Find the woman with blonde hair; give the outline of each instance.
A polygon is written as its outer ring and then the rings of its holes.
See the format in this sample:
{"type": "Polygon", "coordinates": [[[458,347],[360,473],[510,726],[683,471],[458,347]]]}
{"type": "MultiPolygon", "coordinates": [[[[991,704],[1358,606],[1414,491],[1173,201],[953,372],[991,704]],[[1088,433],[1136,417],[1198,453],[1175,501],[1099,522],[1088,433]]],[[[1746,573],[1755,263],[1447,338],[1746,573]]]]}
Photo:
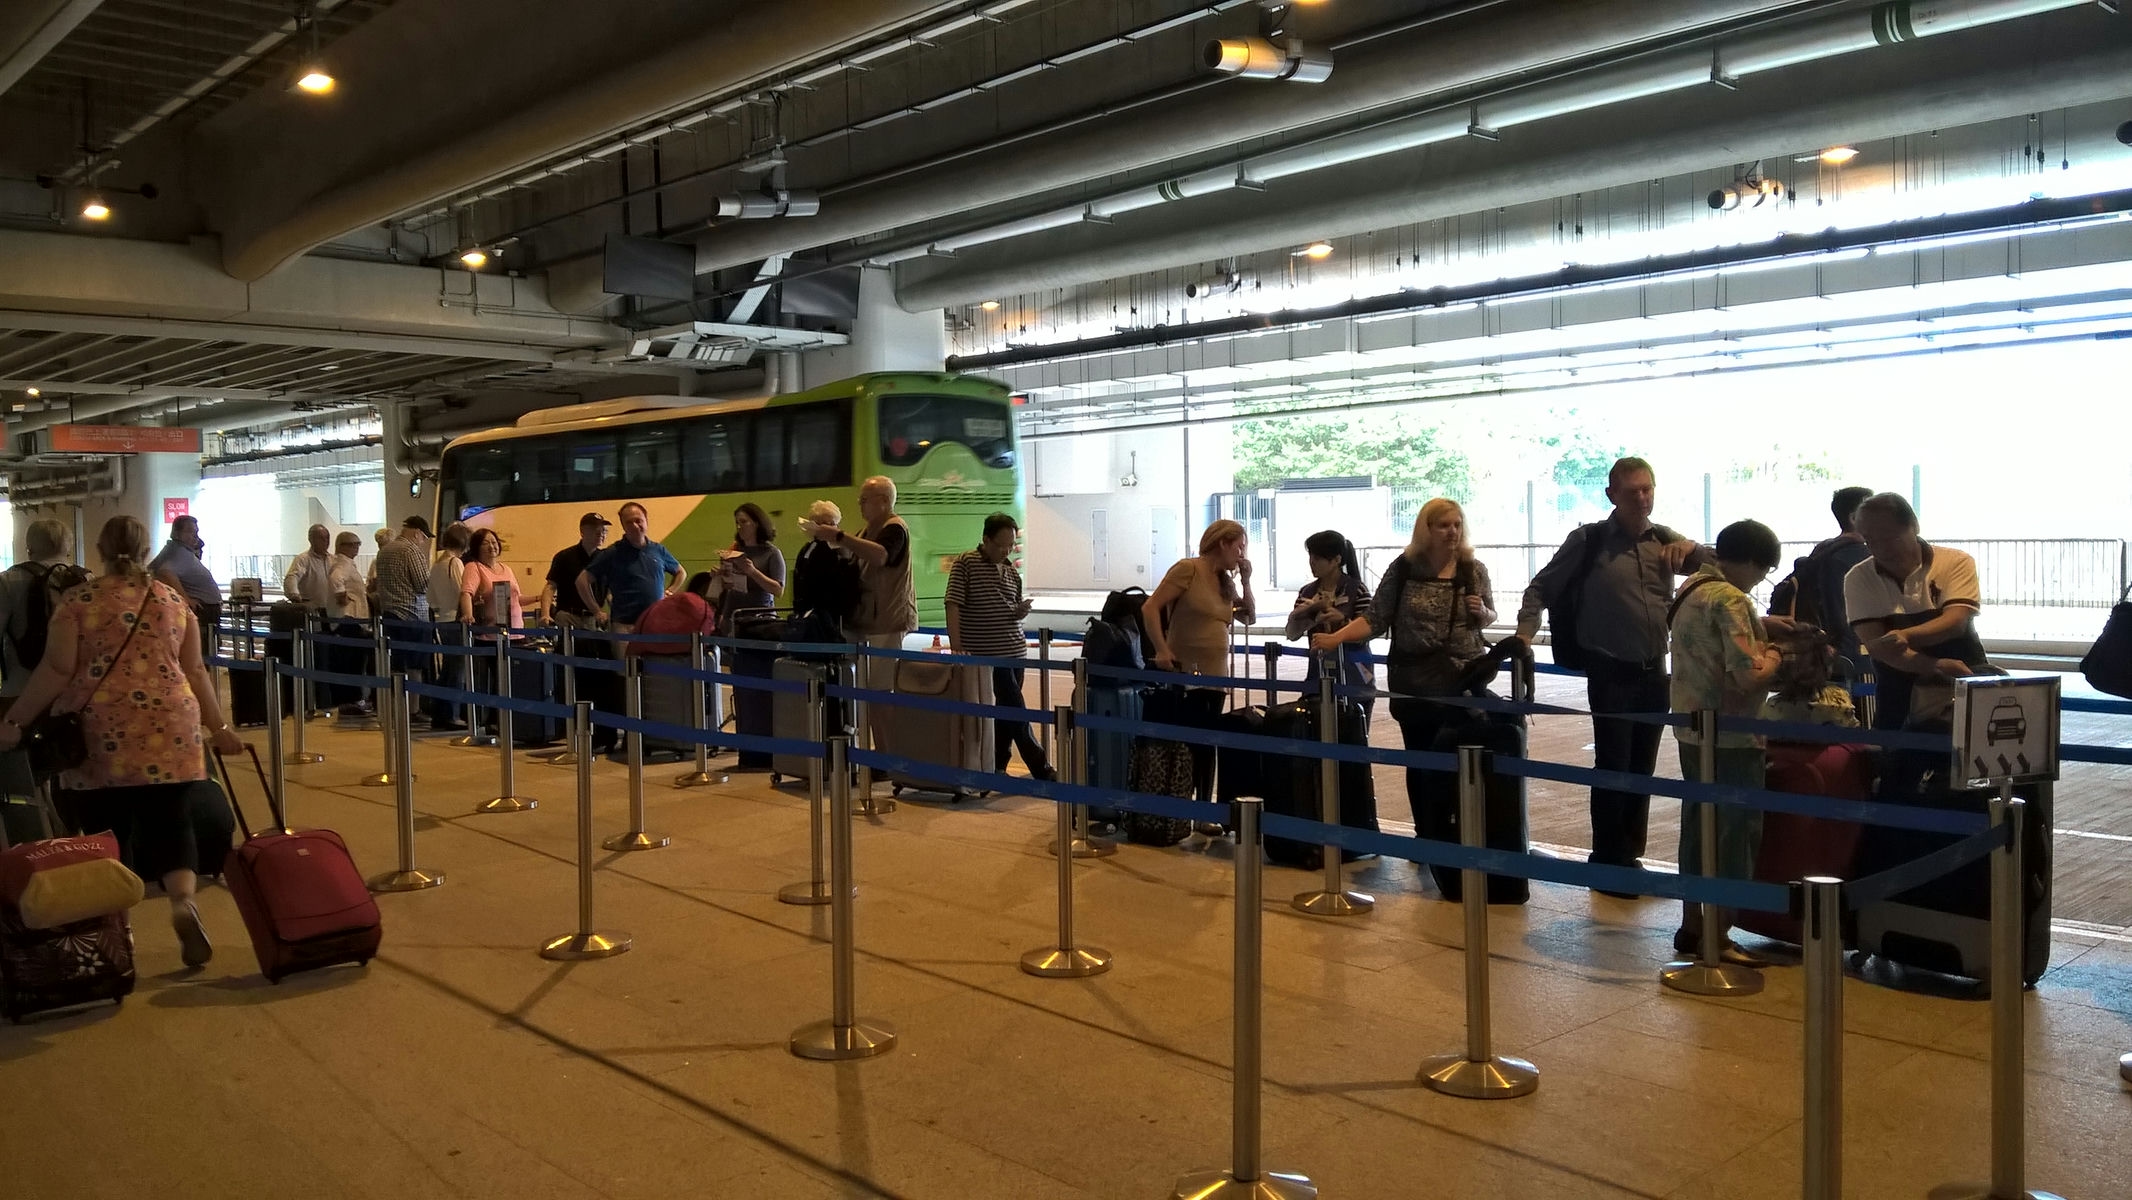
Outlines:
{"type": "Polygon", "coordinates": [[[201,856],[188,806],[190,784],[207,778],[203,742],[224,754],[241,752],[244,745],[227,724],[203,658],[195,619],[183,596],[147,573],[148,532],[137,518],[117,515],[104,524],[96,544],[107,573],[67,593],[51,618],[45,653],[20,697],[0,722],[0,752],[16,748],[25,727],[50,708],[80,714],[87,757],[59,774],[58,808],[71,826],[88,831],[112,830],[135,873],[163,882],[184,964],[197,968],[210,960],[213,950],[193,901],[201,856]]]}
{"type": "MultiPolygon", "coordinates": [[[[1229,627],[1233,622],[1254,623],[1256,616],[1246,529],[1233,519],[1213,521],[1201,535],[1198,555],[1176,562],[1141,607],[1148,661],[1158,669],[1213,676],[1228,675],[1229,627]]],[[[1227,693],[1220,688],[1192,688],[1186,690],[1182,712],[1158,714],[1150,703],[1147,720],[1209,726],[1219,716],[1227,693]]],[[[1198,798],[1211,799],[1213,756],[1210,746],[1192,746],[1198,798]]]]}
{"type": "MultiPolygon", "coordinates": [[[[1319,651],[1390,634],[1391,644],[1386,657],[1390,712],[1401,728],[1407,750],[1428,751],[1440,729],[1464,711],[1427,699],[1457,694],[1466,670],[1487,651],[1483,631],[1496,617],[1489,574],[1467,541],[1462,508],[1456,501],[1441,497],[1426,501],[1417,516],[1409,546],[1384,572],[1369,609],[1339,630],[1312,636],[1311,647],[1319,651]]],[[[1440,810],[1449,776],[1409,768],[1407,789],[1417,828],[1425,836],[1448,827],[1450,812],[1440,810]]]]}

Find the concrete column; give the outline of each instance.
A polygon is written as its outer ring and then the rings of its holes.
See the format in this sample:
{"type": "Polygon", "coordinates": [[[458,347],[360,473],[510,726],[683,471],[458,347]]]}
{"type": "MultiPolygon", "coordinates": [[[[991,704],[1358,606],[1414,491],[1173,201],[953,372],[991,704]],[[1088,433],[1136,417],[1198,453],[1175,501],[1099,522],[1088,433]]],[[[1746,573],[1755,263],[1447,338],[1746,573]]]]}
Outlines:
{"type": "Polygon", "coordinates": [[[408,406],[405,402],[385,402],[378,406],[382,424],[383,474],[385,526],[397,530],[407,517],[415,515],[429,517],[434,506],[433,480],[425,480],[421,496],[412,495],[410,487],[414,477],[409,465],[410,452],[405,449],[402,436],[407,426],[408,406]]]}
{"type": "MultiPolygon", "coordinates": [[[[193,454],[149,453],[125,456],[125,488],[117,497],[93,498],[82,505],[82,544],[78,548],[80,560],[94,569],[101,569],[93,547],[104,524],[115,515],[131,515],[142,521],[149,533],[151,554],[168,540],[169,525],[163,518],[164,498],[181,498],[191,502],[197,495],[201,474],[199,459],[193,454]]],[[[71,514],[54,514],[68,520],[71,514]]]]}
{"type": "MultiPolygon", "coordinates": [[[[896,305],[891,271],[869,267],[861,271],[857,311],[850,345],[802,355],[801,386],[811,388],[860,374],[883,371],[943,371],[948,347],[943,311],[938,309],[908,312],[896,305]]],[[[784,383],[784,390],[793,390],[789,380],[784,383]]]]}

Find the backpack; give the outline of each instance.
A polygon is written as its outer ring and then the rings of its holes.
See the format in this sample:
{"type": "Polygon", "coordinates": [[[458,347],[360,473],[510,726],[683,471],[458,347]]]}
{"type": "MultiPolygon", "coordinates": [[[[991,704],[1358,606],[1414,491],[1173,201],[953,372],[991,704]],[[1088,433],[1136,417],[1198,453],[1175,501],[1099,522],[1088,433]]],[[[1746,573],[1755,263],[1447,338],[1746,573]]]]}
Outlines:
{"type": "MultiPolygon", "coordinates": [[[[1796,560],[1790,581],[1794,590],[1789,614],[1799,621],[1829,629],[1828,614],[1822,612],[1822,599],[1826,595],[1830,562],[1835,552],[1849,544],[1839,538],[1824,543],[1809,554],[1796,560]]],[[[1773,596],[1772,611],[1778,611],[1773,596]]]]}
{"type": "Polygon", "coordinates": [[[1099,616],[1090,620],[1084,639],[1083,654],[1093,665],[1138,669],[1145,667],[1142,609],[1149,594],[1142,588],[1130,587],[1108,593],[1099,616]]]}
{"type": "Polygon", "coordinates": [[[63,563],[44,566],[40,574],[36,562],[11,567],[9,572],[20,571],[34,579],[24,589],[24,605],[20,612],[10,615],[7,636],[14,649],[17,662],[25,669],[33,669],[40,663],[45,652],[51,617],[57,606],[57,599],[73,588],[86,584],[90,577],[85,569],[75,565],[63,563]]]}

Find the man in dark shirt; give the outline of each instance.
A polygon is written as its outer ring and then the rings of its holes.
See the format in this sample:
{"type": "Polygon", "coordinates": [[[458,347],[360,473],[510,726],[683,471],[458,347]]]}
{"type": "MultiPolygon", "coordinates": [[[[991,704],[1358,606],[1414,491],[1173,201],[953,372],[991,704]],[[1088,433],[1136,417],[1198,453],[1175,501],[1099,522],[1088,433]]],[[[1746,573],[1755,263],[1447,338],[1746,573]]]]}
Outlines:
{"type": "MultiPolygon", "coordinates": [[[[610,521],[598,512],[586,512],[580,517],[580,541],[557,552],[551,560],[541,601],[551,620],[559,626],[598,629],[598,611],[608,600],[606,585],[595,582],[590,606],[576,585],[579,578],[604,545],[610,521]]],[[[586,670],[575,672],[576,696],[603,712],[618,713],[624,710],[621,680],[615,671],[586,670]]],[[[622,657],[615,644],[603,638],[586,638],[572,641],[573,652],[580,657],[617,660],[622,657]]],[[[605,754],[615,747],[619,735],[612,727],[595,724],[593,732],[594,751],[605,754]]]]}
{"type": "Polygon", "coordinates": [[[1780,585],[1772,600],[1772,612],[1817,626],[1827,633],[1838,654],[1854,673],[1865,665],[1866,655],[1848,620],[1843,581],[1851,568],[1871,555],[1854,526],[1858,507],[1873,494],[1867,487],[1845,487],[1833,493],[1831,510],[1839,526],[1839,535],[1821,542],[1796,562],[1792,576],[1780,585]]]}
{"type": "MultiPolygon", "coordinates": [[[[1669,639],[1667,620],[1676,575],[1693,572],[1712,559],[1706,549],[1649,519],[1655,505],[1655,474],[1646,460],[1625,456],[1611,467],[1606,495],[1615,508],[1608,520],[1577,528],[1524,592],[1516,633],[1529,642],[1537,634],[1541,613],[1573,588],[1579,589],[1575,637],[1592,661],[1587,672],[1588,703],[1593,716],[1595,769],[1652,775],[1664,729],[1657,724],[1600,717],[1603,713],[1666,713],[1671,705],[1665,658],[1669,639]]],[[[1591,788],[1592,863],[1636,867],[1647,846],[1649,794],[1591,788]]]]}

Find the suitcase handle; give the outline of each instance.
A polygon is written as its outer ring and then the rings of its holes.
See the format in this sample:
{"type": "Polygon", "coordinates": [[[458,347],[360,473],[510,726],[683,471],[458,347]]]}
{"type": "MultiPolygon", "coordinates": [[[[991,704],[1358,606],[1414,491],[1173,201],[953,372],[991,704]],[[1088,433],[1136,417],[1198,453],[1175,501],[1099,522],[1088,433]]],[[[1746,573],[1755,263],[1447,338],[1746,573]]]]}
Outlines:
{"type": "MultiPolygon", "coordinates": [[[[220,750],[211,752],[218,772],[222,778],[224,793],[244,837],[248,842],[254,836],[242,808],[236,797],[236,790],[224,756],[220,750]]],[[[275,795],[255,746],[246,742],[245,747],[250,757],[276,827],[286,830],[288,826],[278,799],[275,795]]]]}

